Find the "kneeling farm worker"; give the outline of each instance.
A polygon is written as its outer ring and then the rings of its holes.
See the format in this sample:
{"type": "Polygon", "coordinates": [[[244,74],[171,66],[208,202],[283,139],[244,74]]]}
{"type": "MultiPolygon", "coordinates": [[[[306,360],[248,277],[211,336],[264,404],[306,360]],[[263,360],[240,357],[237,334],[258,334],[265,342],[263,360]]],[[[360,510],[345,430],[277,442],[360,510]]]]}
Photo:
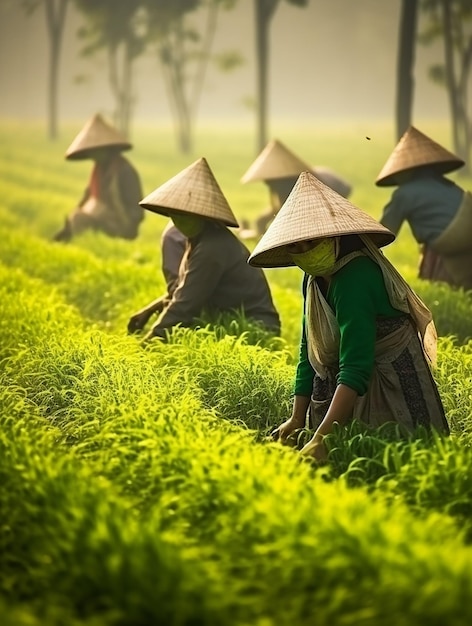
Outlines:
{"type": "Polygon", "coordinates": [[[268,283],[262,270],[248,266],[249,251],[226,226],[238,227],[238,223],[205,158],[200,158],[139,202],[141,206],[151,211],[171,218],[174,224],[187,238],[185,252],[181,262],[177,281],[169,285],[169,292],[150,303],[131,317],[128,324],[128,332],[135,332],[142,329],[153,314],[158,313],[159,317],[145,337],[144,341],[157,337],[165,338],[167,332],[177,325],[191,327],[202,314],[207,313],[211,315],[226,312],[243,312],[248,319],[259,323],[275,334],[280,334],[280,319],[273,303],[268,283]]]}
{"type": "Polygon", "coordinates": [[[430,368],[436,357],[436,333],[431,313],[378,248],[394,241],[395,236],[388,229],[321,182],[309,172],[303,172],[288,198],[249,258],[249,263],[257,267],[276,267],[299,266],[304,272],[304,311],[299,361],[296,376],[292,416],[276,429],[275,434],[283,443],[295,430],[305,427],[308,411],[314,435],[301,452],[319,461],[326,460],[327,452],[322,439],[331,432],[335,423],[342,425],[355,418],[375,428],[389,422],[397,423],[403,432],[411,432],[420,427],[446,434],[449,430],[442,403],[430,368]]]}

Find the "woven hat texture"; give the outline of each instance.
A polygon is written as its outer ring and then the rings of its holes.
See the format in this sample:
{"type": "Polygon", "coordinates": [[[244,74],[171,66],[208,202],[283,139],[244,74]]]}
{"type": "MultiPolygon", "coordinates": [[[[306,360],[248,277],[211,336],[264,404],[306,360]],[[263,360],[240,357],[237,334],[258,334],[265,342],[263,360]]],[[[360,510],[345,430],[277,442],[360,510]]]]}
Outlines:
{"type": "Polygon", "coordinates": [[[411,125],[400,139],[375,181],[377,186],[388,186],[398,184],[395,177],[399,173],[419,167],[429,165],[433,167],[437,172],[443,174],[459,168],[464,165],[464,161],[444,148],[440,145],[411,125]]]}
{"type": "Polygon", "coordinates": [[[295,265],[285,246],[295,242],[351,234],[368,234],[379,248],[392,242],[395,238],[394,234],[356,206],[324,184],[309,172],[303,172],[299,177],[292,191],[266,232],[256,246],[249,259],[250,264],[259,267],[285,267],[295,265]]]}
{"type": "Polygon", "coordinates": [[[219,221],[229,226],[239,227],[238,223],[205,158],[202,157],[160,186],[142,200],[139,204],[144,208],[159,214],[170,216],[174,213],[180,213],[196,215],[213,220],[219,221]]]}
{"type": "Polygon", "coordinates": [[[277,179],[280,178],[296,178],[303,171],[310,170],[310,166],[301,160],[283,144],[275,138],[269,142],[248,169],[241,179],[242,184],[252,181],[277,179]]]}
{"type": "Polygon", "coordinates": [[[106,147],[113,147],[119,150],[126,150],[131,149],[132,145],[120,132],[106,122],[104,120],[100,114],[95,114],[84,126],[75,138],[65,153],[66,158],[70,160],[76,160],[90,158],[93,154],[94,149],[106,147]]]}

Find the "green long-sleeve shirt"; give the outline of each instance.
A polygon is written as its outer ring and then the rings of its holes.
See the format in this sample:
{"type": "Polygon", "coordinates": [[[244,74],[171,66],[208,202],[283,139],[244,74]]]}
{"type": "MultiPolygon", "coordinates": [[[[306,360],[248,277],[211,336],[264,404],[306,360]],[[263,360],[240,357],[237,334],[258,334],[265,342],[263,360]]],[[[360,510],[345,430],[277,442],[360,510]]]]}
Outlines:
{"type": "MultiPolygon", "coordinates": [[[[391,306],[380,267],[373,260],[366,256],[360,256],[353,259],[332,276],[327,295],[327,301],[334,313],[340,329],[339,370],[337,381],[350,387],[362,395],[366,393],[374,364],[377,318],[398,317],[405,314],[391,306]]],[[[305,317],[303,317],[302,335],[294,391],[295,395],[310,396],[315,373],[308,360],[305,326],[305,317]]]]}

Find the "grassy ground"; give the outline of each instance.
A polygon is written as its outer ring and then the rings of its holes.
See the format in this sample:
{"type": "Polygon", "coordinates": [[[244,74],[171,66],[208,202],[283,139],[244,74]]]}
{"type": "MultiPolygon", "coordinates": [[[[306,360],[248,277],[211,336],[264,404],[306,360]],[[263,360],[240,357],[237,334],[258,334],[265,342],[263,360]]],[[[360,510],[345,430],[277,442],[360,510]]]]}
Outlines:
{"type": "MultiPolygon", "coordinates": [[[[438,365],[435,374],[453,434],[450,438],[401,440],[388,430],[368,432],[355,425],[330,437],[330,465],[320,469],[300,460],[295,450],[268,441],[266,434],[288,414],[300,322],[300,274],[296,268],[266,272],[284,325],[282,342],[257,335],[240,320],[239,330],[226,320],[220,330],[176,331],[168,344],[157,343],[146,351],[124,331],[130,312],[161,293],[164,285],[159,266],[159,237],[166,219],[149,213],[137,242],[121,242],[90,232],[65,247],[50,240],[82,192],[91,164],[65,162],[62,155],[81,124],[63,126],[64,141],[48,144],[39,125],[4,121],[0,125],[0,303],[0,623],[10,626],[215,625],[230,626],[357,625],[466,625],[472,617],[471,476],[472,325],[470,294],[416,280],[417,248],[407,228],[386,252],[433,310],[440,336],[438,365]]],[[[145,194],[200,156],[206,156],[236,215],[252,220],[267,201],[263,184],[240,185],[239,180],[254,156],[253,140],[247,128],[202,128],[193,157],[177,155],[170,129],[137,126],[131,158],[142,175],[145,194]]],[[[312,128],[282,127],[276,136],[309,162],[330,165],[354,184],[353,202],[377,218],[390,192],[372,184],[395,142],[388,124],[344,124],[312,128]]],[[[447,127],[440,123],[420,126],[447,146],[447,127]]]]}

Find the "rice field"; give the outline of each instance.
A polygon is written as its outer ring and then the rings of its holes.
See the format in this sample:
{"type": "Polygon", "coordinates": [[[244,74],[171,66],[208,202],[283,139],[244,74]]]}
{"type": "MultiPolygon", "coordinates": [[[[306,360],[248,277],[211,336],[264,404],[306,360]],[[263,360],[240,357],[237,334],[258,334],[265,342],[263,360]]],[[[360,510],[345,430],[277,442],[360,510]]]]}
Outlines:
{"type": "MultiPolygon", "coordinates": [[[[61,142],[48,143],[39,122],[0,121],[0,424],[0,624],[7,626],[295,626],[335,624],[342,626],[460,626],[471,623],[472,571],[472,333],[471,294],[416,279],[417,247],[407,227],[385,252],[433,311],[439,335],[439,356],[435,374],[452,432],[452,437],[399,441],[389,428],[369,432],[354,423],[346,433],[335,432],[329,439],[329,465],[318,468],[268,438],[269,431],[288,416],[298,344],[301,308],[300,273],[295,268],[266,271],[282,321],[282,339],[267,337],[244,320],[222,317],[216,328],[202,321],[201,330],[176,329],[167,343],[156,342],[146,350],[125,332],[129,315],[165,290],[160,268],[159,238],[167,220],[148,213],[135,242],[113,240],[91,232],[64,246],[50,240],[80,196],[89,176],[90,162],[67,163],[62,155],[82,124],[64,123],[61,142]]],[[[202,127],[197,137],[195,154],[186,157],[176,153],[172,128],[136,126],[130,158],[140,172],[145,195],[201,155],[206,157],[236,216],[252,221],[269,201],[263,184],[240,184],[240,179],[255,156],[254,141],[249,128],[202,127]]],[[[331,166],[355,186],[350,200],[377,218],[391,191],[372,184],[394,144],[393,129],[386,123],[325,123],[313,128],[284,124],[273,134],[307,162],[331,166]]],[[[427,121],[418,127],[449,147],[447,124],[427,121]]],[[[472,180],[461,178],[460,184],[472,190],[472,180]]]]}

